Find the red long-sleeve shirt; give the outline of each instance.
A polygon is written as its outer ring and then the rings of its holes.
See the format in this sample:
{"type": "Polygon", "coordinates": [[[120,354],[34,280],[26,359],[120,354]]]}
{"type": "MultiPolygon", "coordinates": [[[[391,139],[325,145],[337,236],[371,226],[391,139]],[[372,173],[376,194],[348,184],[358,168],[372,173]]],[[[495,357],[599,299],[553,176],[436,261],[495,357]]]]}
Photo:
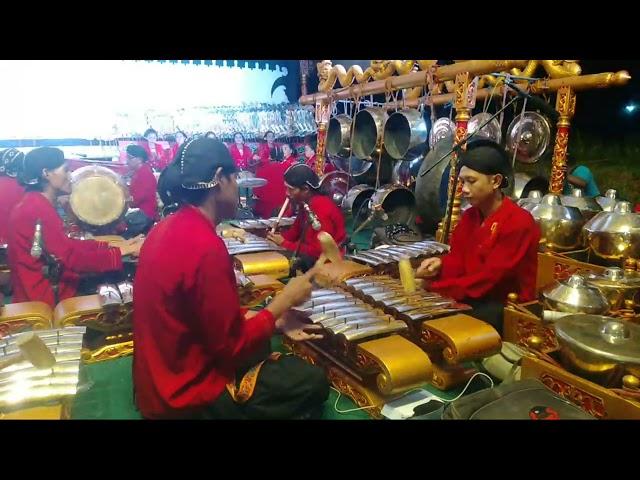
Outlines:
{"type": "Polygon", "coordinates": [[[234,142],[229,148],[230,153],[235,162],[237,167],[242,170],[245,170],[249,168],[249,162],[252,158],[253,154],[251,150],[248,146],[243,144],[242,153],[234,142]]]}
{"type": "Polygon", "coordinates": [[[268,218],[275,214],[273,212],[280,209],[286,198],[286,187],[284,181],[284,174],[288,167],[287,165],[281,162],[268,162],[257,167],[256,172],[256,177],[266,179],[268,183],[262,187],[254,188],[253,192],[257,199],[254,208],[256,215],[262,218],[268,218]]]}
{"type": "Polygon", "coordinates": [[[157,185],[157,181],[150,166],[144,162],[134,174],[131,180],[130,188],[130,192],[132,199],[132,207],[139,208],[149,217],[153,219],[157,218],[157,201],[156,197],[157,185]]]}
{"type": "Polygon", "coordinates": [[[146,151],[148,155],[148,164],[154,169],[159,170],[163,170],[170,164],[173,159],[173,149],[169,148],[165,149],[159,142],[154,144],[155,147],[152,151],[148,142],[143,142],[142,146],[146,151]]]}
{"type": "Polygon", "coordinates": [[[260,164],[266,164],[272,160],[276,160],[276,158],[272,158],[271,154],[271,150],[277,151],[277,147],[275,143],[270,145],[266,142],[262,142],[258,147],[257,153],[260,158],[260,164]]]}
{"type": "Polygon", "coordinates": [[[55,303],[54,295],[51,283],[43,274],[43,268],[46,264],[43,257],[33,258],[30,253],[32,247],[36,223],[39,218],[42,225],[43,250],[54,256],[61,265],[63,270],[59,285],[59,300],[75,296],[80,273],[99,273],[122,269],[122,261],[120,249],[109,247],[107,243],[88,240],[71,239],[65,233],[63,222],[52,204],[39,192],[27,192],[12,211],[10,218],[11,229],[8,236],[8,253],[14,302],[42,301],[53,307],[55,303]]]}
{"type": "MultiPolygon", "coordinates": [[[[318,218],[321,225],[320,231],[324,231],[330,234],[339,246],[343,243],[346,238],[345,222],[341,211],[333,202],[330,198],[324,195],[314,195],[309,202],[309,207],[318,218]]],[[[295,252],[305,224],[309,224],[306,212],[299,212],[291,228],[282,234],[285,239],[281,247],[295,252]]],[[[322,248],[317,236],[319,232],[308,225],[305,231],[303,240],[298,251],[302,254],[317,258],[322,254],[322,248]]]]}
{"type": "Polygon", "coordinates": [[[275,321],[270,311],[264,310],[246,321],[240,306],[231,259],[222,239],[217,235],[213,223],[195,207],[187,206],[160,222],[149,234],[142,249],[134,283],[134,380],[138,408],[146,418],[174,418],[202,409],[217,399],[228,382],[232,381],[239,365],[271,336],[275,328],[275,321]]]}
{"type": "Polygon", "coordinates": [[[451,252],[443,257],[441,273],[438,279],[430,283],[429,288],[458,300],[473,299],[482,299],[505,301],[510,292],[518,293],[520,301],[529,301],[535,299],[538,242],[540,238],[539,228],[530,214],[505,197],[499,209],[483,221],[479,209],[472,207],[465,211],[451,238],[451,252]]]}
{"type": "Polygon", "coordinates": [[[19,202],[24,194],[24,187],[21,186],[15,178],[10,177],[2,175],[4,176],[0,176],[0,244],[4,244],[7,240],[9,229],[9,219],[11,211],[19,202]]]}

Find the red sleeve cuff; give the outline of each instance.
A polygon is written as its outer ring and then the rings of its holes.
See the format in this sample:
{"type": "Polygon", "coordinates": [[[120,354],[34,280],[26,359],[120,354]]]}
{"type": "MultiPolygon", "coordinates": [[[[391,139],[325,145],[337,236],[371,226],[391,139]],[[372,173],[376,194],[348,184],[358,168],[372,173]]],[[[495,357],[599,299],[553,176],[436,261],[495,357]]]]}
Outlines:
{"type": "Polygon", "coordinates": [[[298,242],[288,241],[290,240],[284,240],[282,244],[280,245],[284,248],[291,251],[294,251],[296,247],[296,243],[298,242]]]}
{"type": "Polygon", "coordinates": [[[274,316],[270,311],[265,308],[260,311],[254,316],[247,320],[247,322],[258,322],[263,324],[272,334],[275,329],[275,322],[276,320],[274,316]]]}
{"type": "Polygon", "coordinates": [[[111,255],[111,263],[113,267],[112,270],[123,270],[122,256],[120,251],[119,248],[110,248],[109,251],[111,255]]]}

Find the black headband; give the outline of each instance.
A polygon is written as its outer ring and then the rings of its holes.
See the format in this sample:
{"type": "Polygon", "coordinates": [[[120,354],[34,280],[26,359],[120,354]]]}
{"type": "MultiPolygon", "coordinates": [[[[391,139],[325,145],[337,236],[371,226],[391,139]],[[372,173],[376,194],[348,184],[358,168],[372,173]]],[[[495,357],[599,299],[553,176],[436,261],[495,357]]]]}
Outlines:
{"type": "Polygon", "coordinates": [[[301,187],[307,186],[315,190],[320,188],[320,183],[319,178],[315,172],[308,166],[304,164],[295,164],[287,169],[284,175],[284,180],[286,184],[292,187],[303,188],[301,187]]]}
{"type": "Polygon", "coordinates": [[[512,169],[507,155],[505,151],[499,144],[487,139],[479,139],[468,143],[466,151],[459,152],[459,164],[460,168],[465,167],[480,173],[487,175],[493,175],[500,174],[504,178],[499,188],[506,188],[508,185],[508,176],[512,169]]]}

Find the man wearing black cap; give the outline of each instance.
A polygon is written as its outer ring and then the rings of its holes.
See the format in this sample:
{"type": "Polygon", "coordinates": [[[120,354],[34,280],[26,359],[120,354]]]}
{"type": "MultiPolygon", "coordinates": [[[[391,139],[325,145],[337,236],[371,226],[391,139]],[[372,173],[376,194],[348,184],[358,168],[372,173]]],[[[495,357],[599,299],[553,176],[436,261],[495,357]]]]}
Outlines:
{"type": "Polygon", "coordinates": [[[148,154],[144,148],[138,145],[133,144],[128,146],[126,150],[127,156],[127,163],[132,176],[130,184],[131,203],[130,207],[138,209],[134,212],[127,214],[125,220],[127,224],[126,237],[134,237],[140,234],[147,233],[157,217],[157,200],[156,196],[157,182],[152,170],[147,162],[148,158],[148,154]]]}
{"type": "Polygon", "coordinates": [[[297,208],[298,213],[295,221],[291,228],[283,234],[267,234],[270,240],[288,250],[300,253],[303,261],[301,266],[303,270],[312,266],[323,251],[317,236],[319,231],[325,231],[333,237],[337,245],[341,245],[346,239],[345,221],[341,211],[335,204],[332,199],[320,192],[319,178],[311,168],[304,164],[298,164],[289,168],[284,175],[284,180],[288,196],[297,208]],[[302,204],[307,204],[312,213],[308,214],[302,204]]]}
{"type": "MultiPolygon", "coordinates": [[[[441,258],[434,257],[424,260],[417,271],[417,276],[432,279],[428,288],[458,300],[468,302],[478,310],[488,303],[503,304],[511,292],[517,293],[521,302],[535,299],[535,288],[537,268],[537,253],[540,231],[532,216],[505,196],[500,189],[508,187],[508,178],[511,168],[507,154],[501,146],[489,140],[469,142],[466,152],[462,152],[459,159],[461,166],[459,177],[462,184],[462,195],[473,205],[466,210],[451,237],[451,252],[441,258]]],[[[502,315],[490,315],[487,320],[501,331],[502,315]]]]}
{"type": "Polygon", "coordinates": [[[63,222],[55,208],[59,196],[70,193],[70,180],[63,152],[57,148],[41,147],[29,152],[25,157],[21,179],[26,186],[26,192],[19,203],[13,209],[10,216],[11,229],[8,234],[8,253],[14,302],[41,301],[54,307],[58,301],[75,296],[81,274],[119,271],[123,268],[122,257],[129,254],[138,255],[142,240],[129,241],[114,248],[105,242],[72,239],[67,236],[63,222]],[[51,267],[54,260],[61,270],[59,277],[52,279],[50,272],[45,276],[45,267],[51,267]],[[40,240],[35,234],[37,223],[41,226],[40,240]]]}
{"type": "Polygon", "coordinates": [[[188,140],[179,150],[174,161],[167,168],[162,183],[163,195],[182,204],[178,211],[163,220],[152,229],[142,250],[134,284],[134,334],[135,348],[133,369],[137,406],[146,418],[238,418],[261,419],[308,418],[319,413],[330,389],[323,370],[291,355],[276,358],[268,353],[269,340],[277,328],[296,341],[320,338],[315,326],[302,323],[289,309],[307,299],[311,291],[311,276],[293,278],[266,308],[251,316],[240,307],[232,261],[223,241],[216,232],[216,224],[227,218],[233,218],[238,202],[238,188],[235,178],[237,166],[223,142],[207,138],[188,140]]]}

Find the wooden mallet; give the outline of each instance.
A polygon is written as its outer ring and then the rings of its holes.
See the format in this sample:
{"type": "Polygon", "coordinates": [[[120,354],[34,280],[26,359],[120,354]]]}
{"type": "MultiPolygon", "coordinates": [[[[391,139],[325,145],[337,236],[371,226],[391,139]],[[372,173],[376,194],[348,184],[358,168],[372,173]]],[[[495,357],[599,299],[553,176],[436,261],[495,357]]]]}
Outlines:
{"type": "Polygon", "coordinates": [[[33,332],[20,334],[16,340],[16,345],[20,351],[17,355],[13,355],[9,358],[0,361],[0,370],[25,360],[29,362],[37,369],[50,369],[55,365],[56,361],[54,356],[48,347],[44,343],[40,337],[33,332]]]}

